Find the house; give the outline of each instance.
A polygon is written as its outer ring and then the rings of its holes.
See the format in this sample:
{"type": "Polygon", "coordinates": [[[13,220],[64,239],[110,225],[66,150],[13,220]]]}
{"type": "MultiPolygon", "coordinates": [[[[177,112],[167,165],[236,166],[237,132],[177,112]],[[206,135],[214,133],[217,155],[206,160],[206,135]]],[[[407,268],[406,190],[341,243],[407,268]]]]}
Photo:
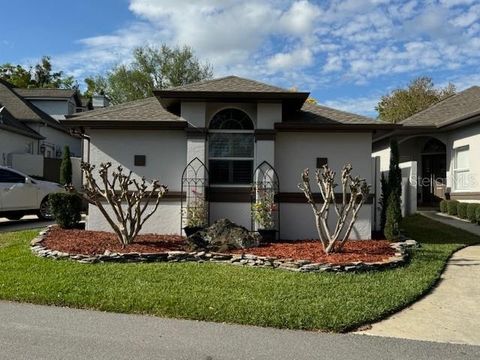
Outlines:
{"type": "Polygon", "coordinates": [[[420,112],[402,121],[396,129],[375,134],[373,145],[373,156],[379,160],[380,171],[387,171],[390,156],[389,143],[391,138],[398,139],[400,160],[404,165],[404,176],[406,167],[413,167],[415,171],[404,179],[404,191],[411,194],[404,199],[404,205],[407,209],[407,213],[414,212],[418,206],[427,206],[438,205],[439,200],[446,197],[468,202],[480,202],[480,162],[478,158],[480,151],[480,87],[474,86],[447,98],[420,112]]]}
{"type": "MultiPolygon", "coordinates": [[[[195,83],[166,90],[157,90],[154,97],[75,115],[60,122],[82,132],[86,143],[83,155],[84,160],[96,165],[106,161],[132,171],[135,176],[158,179],[169,187],[169,193],[154,216],[145,225],[142,232],[179,233],[182,225],[181,211],[186,197],[182,175],[188,164],[196,159],[205,164],[208,171],[208,181],[205,191],[208,191],[210,221],[225,217],[246,227],[251,228],[251,186],[257,166],[268,163],[278,175],[279,189],[277,196],[280,206],[280,235],[282,239],[317,238],[312,211],[297,186],[302,171],[306,168],[314,169],[326,163],[338,173],[345,164],[352,163],[355,173],[372,183],[373,170],[371,157],[373,136],[377,131],[388,130],[393,126],[369,118],[306,102],[309,92],[294,92],[252,80],[229,76],[223,78],[195,83]]],[[[374,199],[371,195],[362,209],[352,235],[354,238],[367,239],[371,237],[374,199]]],[[[95,207],[90,204],[87,230],[109,230],[109,226],[95,207]]]]}
{"type": "Polygon", "coordinates": [[[15,88],[14,91],[21,97],[30,102],[30,103],[57,120],[64,119],[67,115],[71,115],[78,112],[82,112],[87,110],[82,103],[82,99],[77,89],[61,89],[39,88],[15,88]]]}
{"type": "MultiPolygon", "coordinates": [[[[44,159],[57,159],[61,158],[64,146],[68,145],[73,156],[79,156],[81,152],[81,142],[79,137],[71,135],[70,130],[53,118],[60,106],[50,106],[52,116],[35,105],[36,104],[41,107],[49,103],[62,102],[66,104],[71,100],[47,100],[42,106],[40,98],[35,97],[42,93],[42,99],[46,98],[46,93],[64,93],[64,90],[50,89],[40,89],[34,91],[30,89],[16,89],[9,83],[0,79],[0,106],[1,111],[0,142],[0,164],[14,167],[30,175],[44,176],[44,159]]],[[[71,94],[73,98],[77,95],[71,94]]]]}

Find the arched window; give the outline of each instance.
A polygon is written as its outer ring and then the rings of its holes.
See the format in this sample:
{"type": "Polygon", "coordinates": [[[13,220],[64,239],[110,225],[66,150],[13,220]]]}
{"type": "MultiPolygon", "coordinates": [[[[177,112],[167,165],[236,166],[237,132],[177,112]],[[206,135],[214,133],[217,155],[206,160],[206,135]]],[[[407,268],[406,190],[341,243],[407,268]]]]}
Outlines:
{"type": "Polygon", "coordinates": [[[252,121],[248,115],[242,111],[237,109],[225,109],[214,115],[210,122],[208,143],[210,184],[225,185],[246,184],[250,184],[252,180],[254,153],[254,126],[252,121]]]}

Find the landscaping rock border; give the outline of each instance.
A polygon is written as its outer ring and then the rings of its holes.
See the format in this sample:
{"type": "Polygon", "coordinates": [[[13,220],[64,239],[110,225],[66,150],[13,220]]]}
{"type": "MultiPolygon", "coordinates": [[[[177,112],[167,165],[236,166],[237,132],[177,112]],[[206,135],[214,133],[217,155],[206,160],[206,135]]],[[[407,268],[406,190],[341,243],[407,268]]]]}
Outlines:
{"type": "Polygon", "coordinates": [[[44,246],[43,242],[52,226],[56,225],[51,225],[45,230],[40,232],[38,236],[31,241],[31,249],[34,254],[41,257],[59,260],[64,259],[68,259],[83,263],[116,262],[197,262],[209,262],[229,264],[239,266],[248,266],[279,269],[300,272],[358,272],[374,270],[380,270],[393,268],[404,264],[408,261],[409,255],[407,249],[420,247],[416,240],[404,239],[400,242],[392,243],[391,246],[395,250],[395,254],[384,261],[380,262],[355,262],[343,265],[337,265],[321,263],[314,263],[308,260],[281,259],[273,257],[266,257],[247,254],[230,254],[200,251],[193,252],[181,251],[171,251],[163,253],[115,253],[108,251],[100,255],[91,255],[71,254],[49,249],[44,246]]]}

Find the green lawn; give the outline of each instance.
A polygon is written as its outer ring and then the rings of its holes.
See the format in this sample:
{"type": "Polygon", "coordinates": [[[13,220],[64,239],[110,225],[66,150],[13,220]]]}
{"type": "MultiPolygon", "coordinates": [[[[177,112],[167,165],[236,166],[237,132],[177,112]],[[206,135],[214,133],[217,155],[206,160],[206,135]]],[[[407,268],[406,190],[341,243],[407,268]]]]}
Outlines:
{"type": "Polygon", "coordinates": [[[36,235],[36,231],[26,231],[0,234],[0,299],[120,312],[150,314],[160,316],[298,329],[318,329],[332,331],[344,331],[379,319],[411,303],[432,286],[440,274],[448,257],[458,248],[465,245],[480,242],[480,238],[470,234],[419,216],[411,216],[404,221],[403,228],[414,238],[423,243],[423,248],[415,253],[409,266],[392,270],[359,274],[305,274],[266,269],[244,268],[226,265],[205,263],[147,264],[82,264],[69,261],[58,261],[34,257],[28,247],[29,241],[36,235]]]}

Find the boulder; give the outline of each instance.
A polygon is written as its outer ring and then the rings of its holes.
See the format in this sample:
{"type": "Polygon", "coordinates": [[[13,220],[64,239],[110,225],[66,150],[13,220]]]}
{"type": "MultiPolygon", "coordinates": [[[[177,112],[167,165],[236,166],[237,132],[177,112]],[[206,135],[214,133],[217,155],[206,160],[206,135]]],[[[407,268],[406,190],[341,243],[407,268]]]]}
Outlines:
{"type": "Polygon", "coordinates": [[[187,238],[187,242],[192,249],[197,251],[202,250],[220,252],[236,249],[241,249],[258,246],[260,242],[260,235],[234,223],[227,219],[220,219],[204,230],[198,231],[187,238]]]}

